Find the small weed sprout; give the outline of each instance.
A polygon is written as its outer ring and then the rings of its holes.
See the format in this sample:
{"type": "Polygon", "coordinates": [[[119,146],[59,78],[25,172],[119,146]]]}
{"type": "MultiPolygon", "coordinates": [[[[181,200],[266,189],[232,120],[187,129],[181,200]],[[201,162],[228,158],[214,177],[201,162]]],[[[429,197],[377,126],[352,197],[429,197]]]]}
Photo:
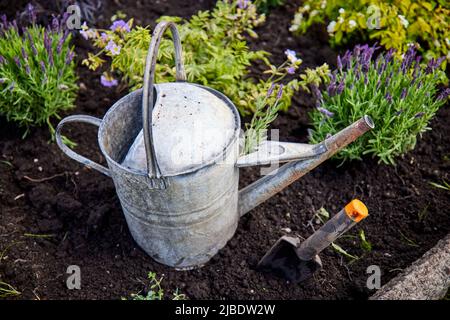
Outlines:
{"type": "Polygon", "coordinates": [[[1,16],[0,31],[0,114],[5,116],[8,121],[14,121],[26,129],[24,136],[28,133],[28,129],[32,126],[48,125],[53,137],[54,129],[50,121],[53,118],[59,118],[58,113],[73,108],[77,90],[74,58],[74,52],[70,45],[71,34],[65,28],[65,20],[53,19],[52,25],[45,28],[35,24],[33,9],[30,4],[28,10],[30,14],[31,26],[19,29],[15,20],[11,22],[7,21],[6,16],[1,16]]]}
{"type": "Polygon", "coordinates": [[[429,182],[429,184],[436,188],[441,189],[448,191],[450,191],[450,183],[444,180],[443,179],[442,184],[437,183],[433,182],[429,182]]]}
{"type": "Polygon", "coordinates": [[[359,233],[360,243],[361,241],[361,247],[364,251],[369,252],[371,252],[372,248],[372,244],[366,239],[365,233],[363,229],[361,229],[359,233]]]}
{"type": "Polygon", "coordinates": [[[338,69],[332,73],[331,80],[324,92],[317,92],[318,99],[316,108],[311,114],[313,125],[312,142],[317,143],[325,139],[328,134],[335,134],[366,114],[372,117],[375,123],[375,129],[368,132],[342,151],[335,157],[344,161],[351,160],[361,160],[363,155],[370,155],[378,158],[379,162],[390,164],[395,164],[395,158],[402,155],[415,147],[417,136],[430,129],[427,125],[440,107],[446,102],[450,89],[445,89],[439,93],[438,87],[444,73],[438,69],[444,59],[432,60],[427,64],[421,64],[421,57],[416,55],[415,50],[412,46],[401,60],[395,59],[393,49],[386,53],[380,53],[376,59],[371,59],[377,47],[357,45],[352,51],[347,51],[343,57],[338,57],[338,69]]]}
{"type": "MultiPolygon", "coordinates": [[[[164,300],[164,291],[161,284],[163,277],[158,278],[156,272],[148,272],[148,278],[150,281],[150,289],[146,295],[136,294],[132,294],[131,297],[134,300],[164,300]]],[[[172,300],[185,300],[187,296],[179,293],[178,289],[176,289],[172,296],[172,300]]]]}
{"type": "Polygon", "coordinates": [[[8,297],[17,296],[21,294],[21,292],[20,292],[11,285],[2,281],[0,281],[0,298],[4,298],[8,297]]]}

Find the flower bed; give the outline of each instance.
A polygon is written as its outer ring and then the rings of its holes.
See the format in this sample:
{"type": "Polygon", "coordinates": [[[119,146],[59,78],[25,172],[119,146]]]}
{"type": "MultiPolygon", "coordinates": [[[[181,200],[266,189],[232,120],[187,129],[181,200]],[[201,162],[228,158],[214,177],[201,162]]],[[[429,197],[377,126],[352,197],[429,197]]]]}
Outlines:
{"type": "MultiPolygon", "coordinates": [[[[169,293],[178,289],[189,298],[268,299],[364,299],[374,293],[366,287],[368,265],[378,265],[382,272],[382,284],[387,282],[434,245],[450,231],[448,191],[435,188],[430,183],[447,179],[450,165],[450,112],[447,105],[439,110],[430,124],[433,130],[425,133],[414,150],[396,161],[398,166],[386,166],[368,158],[361,162],[349,162],[337,168],[338,162],[327,162],[242,218],[235,237],[202,269],[179,272],[155,262],[136,246],[128,230],[111,180],[78,164],[64,156],[55,144],[48,144],[48,130],[44,128],[32,129],[26,141],[21,139],[22,134],[15,125],[0,117],[0,253],[0,280],[8,283],[21,292],[20,299],[116,299],[146,290],[146,275],[150,270],[164,276],[163,286],[169,293]],[[351,237],[339,240],[338,244],[350,254],[360,258],[352,261],[328,247],[321,255],[325,268],[303,285],[289,285],[283,280],[254,271],[256,264],[277,238],[285,234],[288,227],[292,233],[307,237],[312,231],[308,223],[321,206],[331,213],[336,212],[347,202],[356,196],[367,204],[370,216],[350,233],[351,237]],[[66,286],[66,270],[69,265],[79,265],[82,271],[81,290],[68,290],[66,286]],[[358,234],[361,227],[372,246],[370,251],[362,249],[358,234]]],[[[250,42],[251,48],[267,50],[273,54],[273,62],[282,64],[286,48],[300,52],[305,66],[314,67],[326,62],[334,66],[337,53],[328,46],[326,27],[315,26],[304,36],[295,39],[288,30],[297,5],[289,5],[272,10],[265,24],[257,30],[261,37],[250,42]]],[[[75,43],[78,56],[79,95],[73,113],[87,114],[102,117],[111,105],[127,92],[101,86],[102,70],[92,72],[80,65],[90,46],[79,36],[75,43]]],[[[281,129],[281,140],[307,142],[308,114],[315,106],[314,100],[306,92],[294,96],[292,106],[275,120],[272,127],[281,129]]],[[[152,24],[162,13],[188,16],[202,9],[212,8],[213,3],[167,1],[163,8],[135,7],[135,1],[122,1],[130,17],[152,24]]],[[[84,125],[68,127],[67,136],[78,144],[76,151],[97,161],[103,161],[97,146],[95,129],[84,125]]],[[[259,169],[242,170],[241,186],[259,178],[259,169]]],[[[100,23],[104,27],[109,26],[109,18],[119,9],[112,2],[104,11],[100,23]]],[[[265,68],[262,64],[252,69],[257,75],[265,68]]]]}

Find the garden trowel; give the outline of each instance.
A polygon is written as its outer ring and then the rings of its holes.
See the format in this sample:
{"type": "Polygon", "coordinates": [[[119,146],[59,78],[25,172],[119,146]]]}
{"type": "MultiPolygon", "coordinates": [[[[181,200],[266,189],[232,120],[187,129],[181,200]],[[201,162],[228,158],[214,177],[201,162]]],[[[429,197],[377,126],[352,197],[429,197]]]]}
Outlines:
{"type": "Polygon", "coordinates": [[[349,203],[338,213],[329,220],[318,230],[313,233],[309,238],[302,242],[298,237],[282,236],[258,263],[257,269],[262,271],[269,272],[293,282],[297,283],[305,280],[311,277],[314,273],[322,268],[322,264],[318,254],[343,234],[368,215],[368,210],[364,203],[356,199],[349,203]]]}

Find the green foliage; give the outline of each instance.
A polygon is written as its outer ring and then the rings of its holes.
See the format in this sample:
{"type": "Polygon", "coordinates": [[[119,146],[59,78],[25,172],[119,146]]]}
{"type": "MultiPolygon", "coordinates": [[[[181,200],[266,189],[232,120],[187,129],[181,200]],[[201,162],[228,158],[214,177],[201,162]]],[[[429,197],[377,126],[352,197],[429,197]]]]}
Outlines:
{"type": "MultiPolygon", "coordinates": [[[[148,278],[150,281],[150,289],[147,294],[148,295],[132,294],[131,297],[135,300],[163,300],[164,298],[164,291],[161,286],[161,283],[163,279],[163,277],[158,278],[156,274],[157,273],[151,272],[148,273],[148,278]]],[[[186,298],[185,294],[180,294],[177,289],[173,294],[172,300],[185,300],[186,298]]]]}
{"type": "Polygon", "coordinates": [[[34,24],[19,33],[16,23],[8,23],[5,18],[0,25],[0,114],[6,117],[8,121],[14,121],[26,128],[25,136],[31,126],[47,124],[52,134],[54,130],[50,122],[51,117],[59,118],[58,113],[73,108],[77,90],[75,68],[73,57],[74,53],[69,44],[71,36],[67,31],[65,32],[58,26],[59,22],[55,19],[52,28],[45,28],[34,24]]]}
{"type": "Polygon", "coordinates": [[[375,48],[370,48],[366,45],[355,47],[352,53],[348,51],[342,59],[338,56],[338,69],[333,73],[331,82],[321,96],[318,92],[319,98],[317,107],[311,114],[314,129],[312,135],[312,142],[316,143],[322,141],[329,134],[334,134],[343,129],[366,114],[374,120],[375,128],[363,135],[337,155],[338,159],[346,160],[361,159],[363,155],[367,154],[378,157],[379,161],[389,164],[394,164],[394,159],[415,147],[417,135],[429,129],[428,124],[437,111],[445,102],[450,90],[446,89],[438,95],[438,84],[443,75],[442,71],[438,69],[441,61],[431,60],[428,65],[420,64],[420,58],[415,55],[414,48],[410,48],[401,61],[393,57],[394,53],[392,49],[386,54],[380,54],[375,62],[372,58],[375,48]]]}
{"type": "Polygon", "coordinates": [[[450,2],[446,0],[430,0],[426,1],[420,0],[306,0],[298,10],[292,23],[290,30],[296,33],[304,33],[313,23],[323,23],[328,20],[328,31],[331,37],[331,42],[338,45],[347,42],[351,38],[357,36],[366,40],[375,39],[388,49],[393,48],[400,55],[406,52],[411,44],[418,46],[421,54],[428,60],[444,56],[450,61],[450,2]]]}
{"type": "MultiPolygon", "coordinates": [[[[211,11],[202,11],[187,21],[177,17],[162,17],[158,20],[177,22],[183,46],[184,59],[188,81],[211,87],[223,93],[230,98],[244,115],[261,109],[260,103],[273,83],[282,81],[288,73],[294,73],[302,61],[290,53],[287,61],[279,67],[272,65],[268,59],[268,53],[264,51],[254,51],[249,49],[246,40],[247,36],[257,38],[254,28],[264,22],[265,16],[257,13],[256,6],[249,1],[242,10],[236,1],[218,1],[216,7],[211,11]],[[257,61],[261,61],[266,65],[268,78],[258,79],[250,74],[250,66],[257,61]]],[[[119,74],[132,89],[141,88],[146,55],[151,38],[151,33],[148,27],[133,26],[133,20],[129,20],[122,28],[111,30],[89,29],[86,26],[82,32],[86,38],[92,39],[94,45],[99,51],[91,54],[82,62],[94,71],[109,59],[111,72],[119,74]]],[[[310,69],[298,78],[288,81],[283,96],[278,100],[277,110],[286,110],[289,106],[295,90],[306,89],[309,82],[321,83],[328,75],[328,70],[326,65],[318,69],[310,69]]],[[[168,34],[161,43],[159,54],[159,62],[156,67],[156,82],[169,82],[175,80],[174,55],[173,45],[168,34]]],[[[108,73],[103,75],[105,85],[114,85],[112,75],[108,73]]],[[[114,23],[126,23],[120,20],[114,23]]]]}

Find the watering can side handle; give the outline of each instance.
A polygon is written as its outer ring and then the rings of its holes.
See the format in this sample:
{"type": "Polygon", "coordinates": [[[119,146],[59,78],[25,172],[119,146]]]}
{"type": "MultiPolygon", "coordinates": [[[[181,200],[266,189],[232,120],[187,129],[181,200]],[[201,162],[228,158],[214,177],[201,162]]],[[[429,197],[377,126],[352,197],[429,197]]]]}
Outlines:
{"type": "Polygon", "coordinates": [[[144,80],[142,106],[143,125],[144,143],[146,155],[147,168],[149,177],[158,179],[161,178],[161,174],[156,156],[153,139],[152,130],[152,117],[154,93],[153,86],[154,88],[155,70],[159,47],[163,36],[168,27],[170,29],[172,34],[175,50],[176,78],[177,81],[186,81],[186,76],[182,56],[182,49],[180,36],[175,23],[167,21],[159,22],[154,30],[147,55],[143,82],[144,80]]]}
{"type": "Polygon", "coordinates": [[[62,151],[69,157],[83,164],[100,172],[109,177],[111,176],[109,169],[85,157],[78,154],[65,145],[62,139],[61,132],[62,127],[67,123],[74,122],[80,122],[92,124],[99,127],[101,123],[101,119],[96,118],[91,116],[83,115],[72,115],[74,116],[69,116],[60,121],[56,129],[55,135],[57,144],[62,151]]]}

